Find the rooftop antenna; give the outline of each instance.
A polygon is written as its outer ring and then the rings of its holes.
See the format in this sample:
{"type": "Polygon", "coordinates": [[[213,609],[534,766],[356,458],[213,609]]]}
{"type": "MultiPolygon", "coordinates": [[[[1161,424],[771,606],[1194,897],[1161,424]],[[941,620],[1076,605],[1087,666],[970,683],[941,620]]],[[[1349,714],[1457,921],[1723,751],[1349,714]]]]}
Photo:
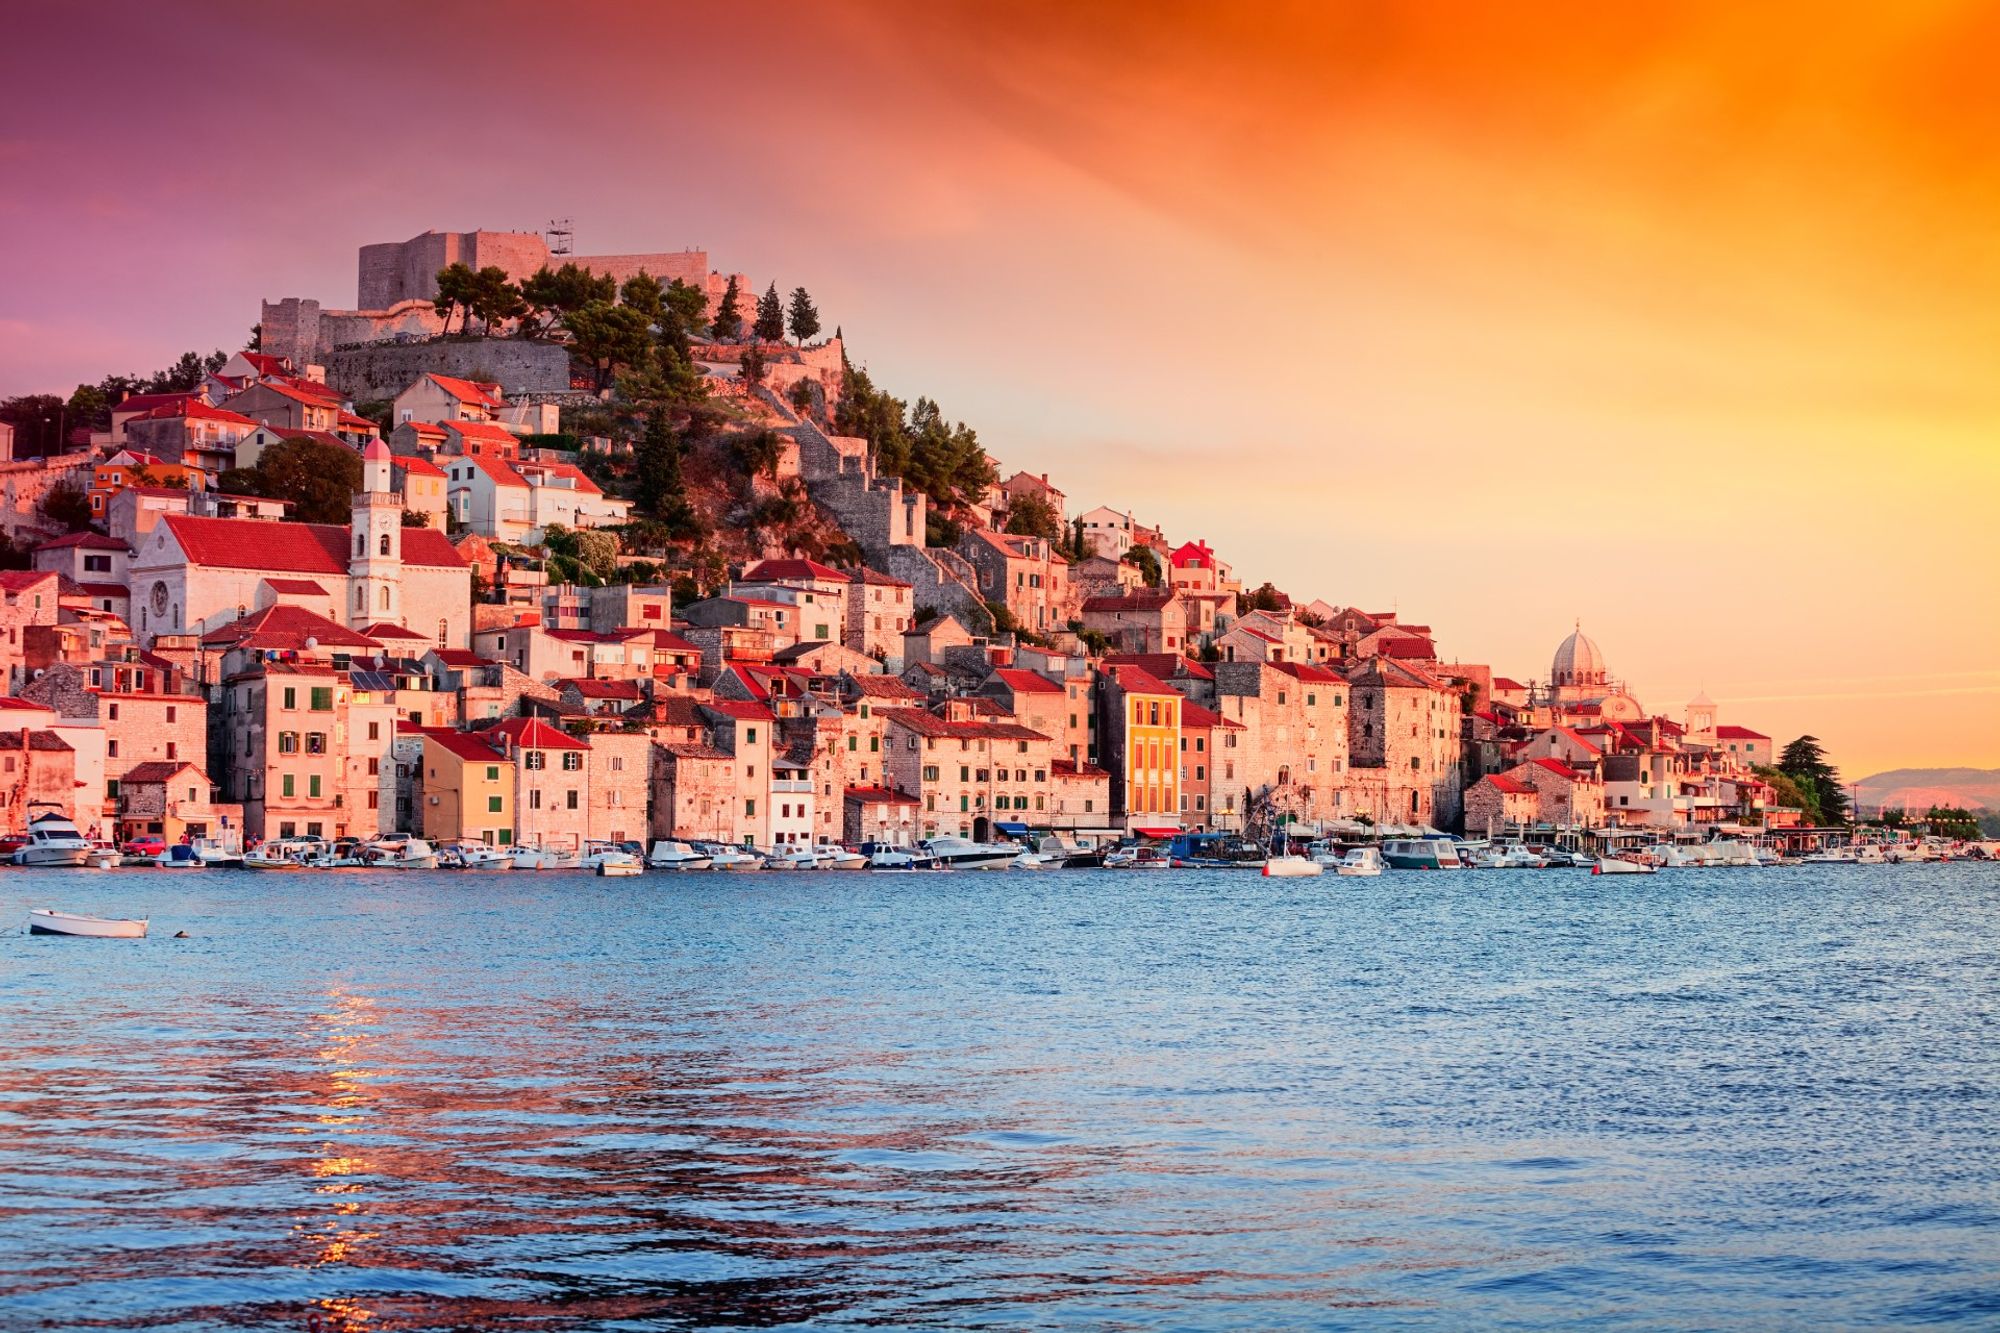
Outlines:
{"type": "Polygon", "coordinates": [[[573,224],[570,218],[565,217],[551,220],[544,229],[544,237],[551,256],[566,255],[573,253],[573,224]]]}

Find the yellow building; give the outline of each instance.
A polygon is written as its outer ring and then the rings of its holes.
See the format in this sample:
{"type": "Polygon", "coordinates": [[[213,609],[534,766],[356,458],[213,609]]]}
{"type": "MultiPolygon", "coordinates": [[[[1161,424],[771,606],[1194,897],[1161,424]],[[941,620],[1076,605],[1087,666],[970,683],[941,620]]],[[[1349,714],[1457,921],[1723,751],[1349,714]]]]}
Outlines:
{"type": "Polygon", "coordinates": [[[1100,735],[1101,750],[1107,743],[1111,752],[1103,756],[1120,789],[1113,792],[1114,803],[1123,811],[1129,828],[1168,828],[1180,825],[1179,746],[1182,698],[1174,689],[1137,666],[1113,666],[1104,671],[1107,722],[1111,723],[1100,735]]]}
{"type": "Polygon", "coordinates": [[[475,734],[442,729],[424,731],[423,764],[423,837],[437,845],[470,840],[505,847],[514,841],[513,793],[515,786],[514,764],[475,734]]]}

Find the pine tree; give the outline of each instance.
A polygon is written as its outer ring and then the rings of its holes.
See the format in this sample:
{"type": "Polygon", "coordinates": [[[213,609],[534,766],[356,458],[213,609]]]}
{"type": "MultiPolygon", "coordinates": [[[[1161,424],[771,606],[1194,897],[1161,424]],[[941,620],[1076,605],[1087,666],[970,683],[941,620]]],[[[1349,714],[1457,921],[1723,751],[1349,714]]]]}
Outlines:
{"type": "Polygon", "coordinates": [[[648,414],[646,430],[635,451],[634,465],[636,498],[641,511],[651,515],[675,538],[689,536],[694,526],[694,514],[686,494],[680,441],[673,431],[668,413],[664,408],[657,408],[648,414]]]}
{"type": "Polygon", "coordinates": [[[781,341],[785,334],[783,309],[773,281],[762,297],[758,300],[753,331],[756,338],[771,342],[781,341]]]}
{"type": "Polygon", "coordinates": [[[732,340],[740,336],[742,324],[739,308],[740,294],[735,277],[731,276],[728,280],[724,294],[711,325],[711,337],[721,341],[732,340]]]}
{"type": "Polygon", "coordinates": [[[790,330],[801,346],[820,331],[821,327],[818,313],[807,291],[802,285],[791,291],[789,308],[790,330]]]}
{"type": "Polygon", "coordinates": [[[1828,826],[1846,821],[1848,809],[1847,796],[1837,769],[1828,762],[1816,736],[1804,735],[1787,744],[1777,766],[1802,789],[1811,792],[1817,802],[1821,823],[1828,826]]]}

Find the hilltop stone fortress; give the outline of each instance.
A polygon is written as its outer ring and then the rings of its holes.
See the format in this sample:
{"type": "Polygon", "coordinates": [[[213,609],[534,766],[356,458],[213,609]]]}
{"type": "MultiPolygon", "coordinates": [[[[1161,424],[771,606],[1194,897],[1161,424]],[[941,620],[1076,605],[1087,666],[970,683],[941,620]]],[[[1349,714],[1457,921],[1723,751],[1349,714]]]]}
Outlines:
{"type": "MultiPolygon", "coordinates": [[[[312,298],[290,297],[261,303],[262,350],[298,365],[326,365],[328,382],[364,398],[380,383],[406,384],[409,376],[377,368],[382,356],[358,355],[353,350],[423,341],[443,332],[444,322],[433,307],[437,271],[457,261],[475,269],[494,264],[518,282],[542,267],[573,263],[621,282],[643,270],[665,282],[676,278],[707,291],[712,311],[720,302],[731,276],[712,271],[704,249],[609,255],[553,254],[541,234],[478,230],[462,233],[429,231],[405,241],[363,245],[359,250],[356,309],[328,309],[312,298]]],[[[557,348],[520,344],[509,366],[493,366],[491,350],[468,354],[482,359],[481,369],[501,378],[510,390],[556,392],[568,389],[567,358],[557,348]]],[[[761,288],[739,273],[736,277],[746,320],[761,288]]],[[[429,369],[450,370],[434,352],[425,362],[429,369]]]]}

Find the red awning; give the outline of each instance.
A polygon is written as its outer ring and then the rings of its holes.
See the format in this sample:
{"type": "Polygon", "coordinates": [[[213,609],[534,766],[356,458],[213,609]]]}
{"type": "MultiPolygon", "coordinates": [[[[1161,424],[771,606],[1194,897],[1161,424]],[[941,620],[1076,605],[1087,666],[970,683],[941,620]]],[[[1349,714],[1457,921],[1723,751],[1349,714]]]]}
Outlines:
{"type": "Polygon", "coordinates": [[[1132,830],[1135,835],[1142,837],[1154,839],[1171,839],[1181,834],[1183,830],[1178,827],[1169,827],[1157,828],[1136,828],[1132,830]]]}

